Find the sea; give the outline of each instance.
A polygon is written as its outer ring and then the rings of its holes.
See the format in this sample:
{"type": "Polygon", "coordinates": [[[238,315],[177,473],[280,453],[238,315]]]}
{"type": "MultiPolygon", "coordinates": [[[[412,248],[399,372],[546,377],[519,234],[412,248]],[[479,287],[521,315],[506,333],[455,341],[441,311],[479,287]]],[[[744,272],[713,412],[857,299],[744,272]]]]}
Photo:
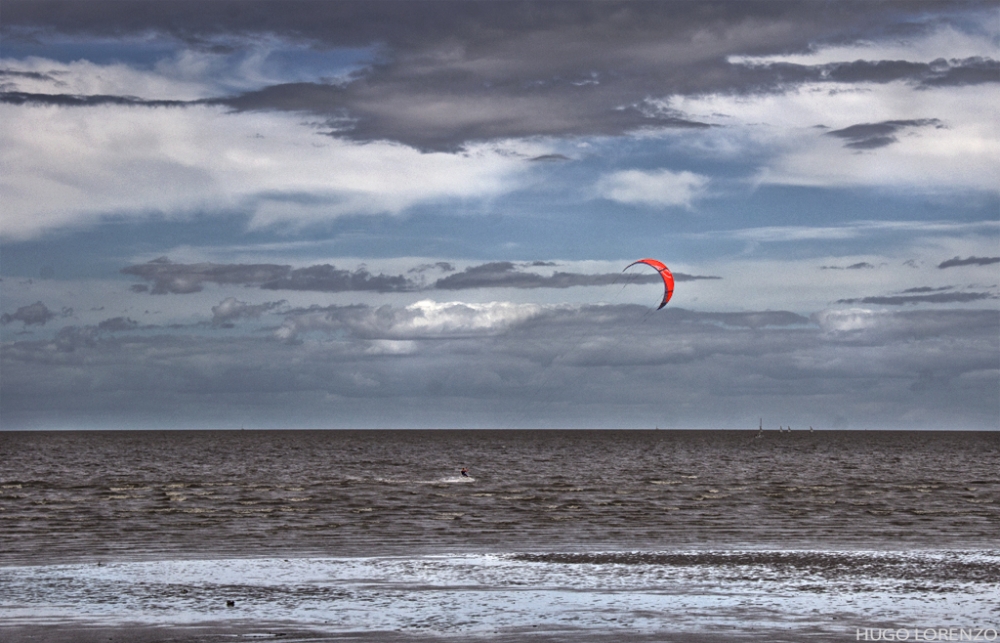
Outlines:
{"type": "Polygon", "coordinates": [[[263,641],[722,641],[997,640],[1000,629],[1000,431],[743,431],[476,431],[0,431],[0,641],[28,641],[263,641]]]}

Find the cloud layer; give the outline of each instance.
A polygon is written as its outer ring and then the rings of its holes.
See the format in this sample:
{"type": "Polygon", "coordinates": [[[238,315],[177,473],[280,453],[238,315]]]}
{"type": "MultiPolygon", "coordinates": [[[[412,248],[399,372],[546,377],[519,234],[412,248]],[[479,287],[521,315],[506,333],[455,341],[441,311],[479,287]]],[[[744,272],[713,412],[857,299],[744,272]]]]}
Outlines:
{"type": "MultiPolygon", "coordinates": [[[[133,330],[131,323],[107,323],[103,329],[66,327],[51,340],[12,342],[2,352],[6,425],[30,427],[43,409],[69,413],[88,426],[160,425],[167,409],[198,426],[412,426],[523,427],[702,427],[752,428],[761,414],[777,424],[823,428],[941,428],[985,427],[995,418],[999,389],[995,356],[1000,348],[1000,316],[995,311],[887,312],[865,309],[823,311],[810,318],[778,311],[714,314],[669,308],[649,317],[645,308],[629,306],[544,306],[501,303],[477,304],[425,301],[404,307],[337,306],[281,312],[284,322],[268,335],[209,335],[201,337],[133,330]],[[85,381],[72,374],[84,365],[93,376],[85,381]]],[[[228,301],[221,308],[235,311],[240,303],[228,301]]]]}
{"type": "MultiPolygon", "coordinates": [[[[153,0],[139,13],[105,1],[47,11],[47,2],[10,2],[5,5],[4,38],[17,44],[52,38],[149,38],[177,52],[145,67],[80,60],[69,63],[34,56],[0,61],[0,143],[7,238],[29,238],[62,226],[91,224],[109,217],[189,216],[207,210],[248,213],[252,226],[309,225],[350,214],[397,214],[440,201],[494,198],[531,186],[524,160],[568,158],[560,141],[651,133],[682,137],[706,150],[761,155],[755,181],[790,185],[873,185],[924,189],[959,188],[996,192],[995,168],[1000,161],[1000,130],[977,106],[1000,100],[1000,63],[993,58],[998,35],[925,20],[923,5],[847,3],[819,8],[813,3],[439,3],[259,3],[253,11],[222,1],[207,9],[153,0]],[[290,72],[275,61],[325,52],[334,74],[290,72]],[[909,16],[911,32],[875,47],[866,39],[900,20],[899,11],[909,16]]],[[[710,177],[684,167],[616,168],[595,178],[592,196],[644,207],[687,207],[704,194],[710,177]]]]}
{"type": "MultiPolygon", "coordinates": [[[[429,284],[422,279],[405,275],[372,274],[364,267],[351,271],[326,264],[294,269],[290,266],[263,264],[179,264],[162,257],[146,263],[126,267],[121,270],[123,274],[134,275],[153,282],[151,294],[188,294],[202,291],[204,283],[256,286],[262,289],[325,292],[409,292],[423,290],[460,290],[490,288],[566,288],[576,286],[604,286],[619,283],[660,283],[661,279],[658,274],[619,273],[587,274],[557,271],[542,275],[529,269],[555,265],[545,262],[517,266],[512,262],[494,262],[473,266],[440,278],[429,284]]],[[[673,277],[679,282],[703,279],[721,279],[716,276],[698,276],[677,272],[673,277]]],[[[411,268],[410,273],[421,274],[423,270],[411,268]]],[[[137,291],[146,291],[144,284],[137,291]]]]}

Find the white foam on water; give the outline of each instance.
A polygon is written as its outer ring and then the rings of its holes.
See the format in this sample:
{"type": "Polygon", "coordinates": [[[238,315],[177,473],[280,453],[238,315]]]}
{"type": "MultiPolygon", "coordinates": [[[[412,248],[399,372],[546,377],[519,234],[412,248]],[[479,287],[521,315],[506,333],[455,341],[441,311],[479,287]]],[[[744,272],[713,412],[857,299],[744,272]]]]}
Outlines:
{"type": "Polygon", "coordinates": [[[433,485],[473,483],[475,478],[468,476],[453,476],[431,479],[424,479],[412,480],[404,478],[391,478],[379,477],[372,479],[378,483],[397,485],[433,485]]]}
{"type": "Polygon", "coordinates": [[[68,622],[171,624],[285,622],[332,632],[385,631],[483,635],[534,627],[592,632],[703,632],[776,628],[817,628],[851,633],[863,627],[995,627],[996,585],[987,579],[949,583],[920,582],[920,572],[944,561],[1000,566],[1000,551],[980,552],[841,552],[850,569],[833,577],[785,567],[724,564],[675,565],[645,562],[529,562],[512,555],[450,555],[405,557],[184,560],[8,567],[0,567],[0,624],[19,626],[68,622]],[[877,571],[887,556],[906,562],[906,570],[896,574],[877,571]]]}

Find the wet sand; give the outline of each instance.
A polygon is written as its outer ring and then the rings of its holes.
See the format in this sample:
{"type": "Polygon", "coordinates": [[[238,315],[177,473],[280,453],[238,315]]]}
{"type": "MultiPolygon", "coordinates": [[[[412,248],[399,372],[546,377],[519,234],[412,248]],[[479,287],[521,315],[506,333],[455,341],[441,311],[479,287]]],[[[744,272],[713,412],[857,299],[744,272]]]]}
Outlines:
{"type": "Polygon", "coordinates": [[[498,632],[484,637],[471,637],[459,634],[415,634],[387,631],[327,632],[303,629],[292,624],[254,624],[238,625],[220,623],[195,626],[168,626],[124,625],[112,627],[64,625],[24,628],[8,628],[0,626],[0,633],[6,643],[226,643],[237,641],[280,641],[284,643],[323,641],[369,643],[449,643],[461,641],[488,641],[495,643],[803,643],[839,643],[856,640],[856,633],[849,629],[833,632],[816,629],[786,628],[710,633],[678,632],[638,633],[616,632],[597,633],[580,631],[547,631],[530,628],[498,632]]]}

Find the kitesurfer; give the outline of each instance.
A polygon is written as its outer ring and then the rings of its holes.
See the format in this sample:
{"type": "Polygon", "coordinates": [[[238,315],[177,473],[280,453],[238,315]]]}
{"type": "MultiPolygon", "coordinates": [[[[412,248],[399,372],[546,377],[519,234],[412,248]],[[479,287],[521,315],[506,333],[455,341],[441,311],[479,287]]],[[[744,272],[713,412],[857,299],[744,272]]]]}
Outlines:
{"type": "Polygon", "coordinates": [[[469,477],[468,468],[464,467],[463,467],[460,472],[463,477],[469,477]]]}

